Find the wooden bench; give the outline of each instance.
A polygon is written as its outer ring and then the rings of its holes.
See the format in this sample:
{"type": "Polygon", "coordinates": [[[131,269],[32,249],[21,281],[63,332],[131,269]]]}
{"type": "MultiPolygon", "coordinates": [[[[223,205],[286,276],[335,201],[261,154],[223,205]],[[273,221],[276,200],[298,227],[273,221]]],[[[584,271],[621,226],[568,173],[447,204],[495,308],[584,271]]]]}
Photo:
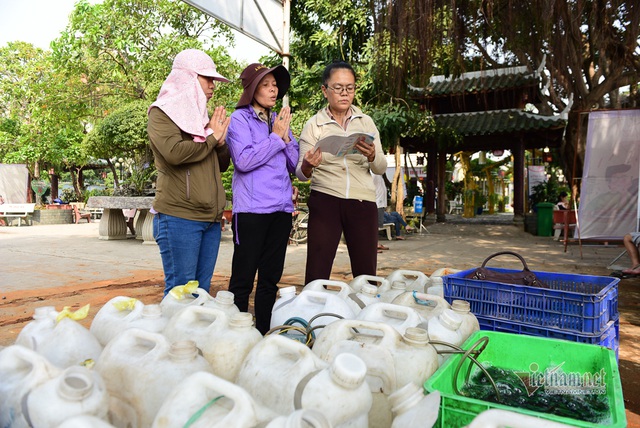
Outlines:
{"type": "Polygon", "coordinates": [[[29,223],[35,207],[35,203],[15,204],[11,203],[9,204],[4,204],[0,205],[0,217],[3,217],[7,219],[18,218],[18,227],[20,227],[24,218],[26,223],[29,223]]]}

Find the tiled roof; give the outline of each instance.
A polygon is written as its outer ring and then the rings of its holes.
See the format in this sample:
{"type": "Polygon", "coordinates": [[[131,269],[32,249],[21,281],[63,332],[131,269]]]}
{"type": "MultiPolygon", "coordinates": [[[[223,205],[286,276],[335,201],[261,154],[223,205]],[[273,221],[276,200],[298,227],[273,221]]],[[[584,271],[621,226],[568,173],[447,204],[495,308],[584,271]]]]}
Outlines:
{"type": "Polygon", "coordinates": [[[465,73],[455,78],[440,76],[433,76],[426,88],[410,87],[410,91],[416,95],[431,96],[456,95],[463,94],[532,86],[539,85],[540,79],[537,72],[531,72],[527,71],[526,67],[513,67],[479,72],[465,73]]]}
{"type": "Polygon", "coordinates": [[[530,113],[515,109],[510,109],[506,110],[499,110],[480,112],[475,112],[433,115],[435,122],[441,127],[454,129],[460,136],[472,136],[500,134],[522,131],[528,131],[544,129],[561,128],[565,126],[566,120],[558,116],[546,116],[530,113]]]}

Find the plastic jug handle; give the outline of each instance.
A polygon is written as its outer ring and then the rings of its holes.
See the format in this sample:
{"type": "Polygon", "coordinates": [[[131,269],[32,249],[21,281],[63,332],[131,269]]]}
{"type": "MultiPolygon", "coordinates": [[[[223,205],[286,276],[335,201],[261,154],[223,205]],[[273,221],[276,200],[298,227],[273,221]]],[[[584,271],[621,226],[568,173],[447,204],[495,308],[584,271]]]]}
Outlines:
{"type": "Polygon", "coordinates": [[[339,336],[343,336],[352,337],[361,334],[351,330],[356,330],[360,329],[381,331],[383,335],[380,341],[380,345],[386,347],[394,346],[403,339],[398,331],[390,325],[384,323],[360,320],[340,320],[332,323],[332,325],[336,324],[336,328],[343,331],[339,331],[339,336]]]}
{"type": "Polygon", "coordinates": [[[157,353],[162,354],[168,352],[170,345],[169,341],[161,333],[155,333],[136,328],[131,328],[117,335],[110,341],[109,346],[111,348],[126,350],[132,347],[137,343],[144,341],[153,343],[153,347],[149,350],[148,355],[157,353]]]}
{"type": "Polygon", "coordinates": [[[405,314],[408,319],[412,314],[415,314],[415,310],[407,306],[383,302],[378,302],[368,306],[365,310],[370,311],[378,315],[383,315],[387,312],[393,312],[405,314]]]}

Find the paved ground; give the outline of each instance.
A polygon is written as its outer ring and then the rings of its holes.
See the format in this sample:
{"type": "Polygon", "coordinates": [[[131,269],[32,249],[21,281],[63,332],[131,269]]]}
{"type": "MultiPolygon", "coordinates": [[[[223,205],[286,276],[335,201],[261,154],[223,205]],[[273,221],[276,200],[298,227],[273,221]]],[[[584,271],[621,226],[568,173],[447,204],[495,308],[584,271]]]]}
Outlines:
{"type": "MultiPolygon", "coordinates": [[[[11,345],[22,327],[30,320],[34,310],[37,306],[54,305],[59,311],[64,306],[79,307],[87,303],[92,303],[92,314],[113,296],[122,295],[139,298],[145,303],[159,303],[162,293],[162,271],[159,253],[156,245],[143,245],[138,240],[104,241],[98,239],[98,222],[88,224],[16,227],[0,227],[0,346],[11,345]]],[[[411,235],[404,241],[383,241],[391,249],[378,256],[378,275],[385,276],[397,269],[419,270],[428,274],[441,267],[466,269],[478,266],[489,255],[500,250],[513,250],[524,256],[532,270],[608,276],[607,264],[622,251],[620,247],[583,246],[581,259],[578,245],[571,245],[567,253],[563,253],[563,245],[549,238],[533,236],[509,224],[510,217],[491,216],[491,224],[478,224],[485,216],[480,216],[472,223],[466,220],[461,223],[458,217],[445,224],[441,223],[428,226],[429,234],[411,235]]],[[[629,426],[640,427],[640,348],[640,279],[621,281],[619,286],[620,332],[620,366],[629,426]]],[[[281,284],[302,286],[307,245],[289,245],[285,269],[281,284]]],[[[224,234],[211,290],[225,288],[230,274],[232,250],[231,232],[224,234]]],[[[346,246],[340,245],[331,279],[350,281],[351,277],[346,246]]],[[[519,269],[519,262],[501,258],[493,265],[519,269]]],[[[91,316],[85,322],[90,324],[91,316]]]]}

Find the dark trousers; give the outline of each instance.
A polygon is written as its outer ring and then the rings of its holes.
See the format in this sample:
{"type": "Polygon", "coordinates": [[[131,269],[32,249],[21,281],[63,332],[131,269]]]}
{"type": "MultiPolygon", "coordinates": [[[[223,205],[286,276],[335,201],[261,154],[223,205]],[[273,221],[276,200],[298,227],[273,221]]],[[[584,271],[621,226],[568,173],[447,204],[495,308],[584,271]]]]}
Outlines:
{"type": "Polygon", "coordinates": [[[258,275],[254,302],[256,322],[256,327],[263,335],[270,329],[271,312],[277,296],[278,283],[282,275],[287,246],[292,223],[292,213],[280,212],[266,214],[260,214],[242,213],[234,214],[232,225],[234,244],[234,252],[232,262],[232,271],[228,290],[234,293],[236,307],[247,313],[249,304],[249,297],[253,289],[256,271],[258,275]]]}
{"type": "Polygon", "coordinates": [[[377,207],[375,202],[358,200],[337,198],[317,191],[312,191],[308,200],[309,215],[307,256],[305,278],[305,284],[317,279],[330,279],[332,267],[341,235],[344,234],[350,259],[353,278],[360,275],[376,275],[377,259],[378,224],[377,207]]]}

